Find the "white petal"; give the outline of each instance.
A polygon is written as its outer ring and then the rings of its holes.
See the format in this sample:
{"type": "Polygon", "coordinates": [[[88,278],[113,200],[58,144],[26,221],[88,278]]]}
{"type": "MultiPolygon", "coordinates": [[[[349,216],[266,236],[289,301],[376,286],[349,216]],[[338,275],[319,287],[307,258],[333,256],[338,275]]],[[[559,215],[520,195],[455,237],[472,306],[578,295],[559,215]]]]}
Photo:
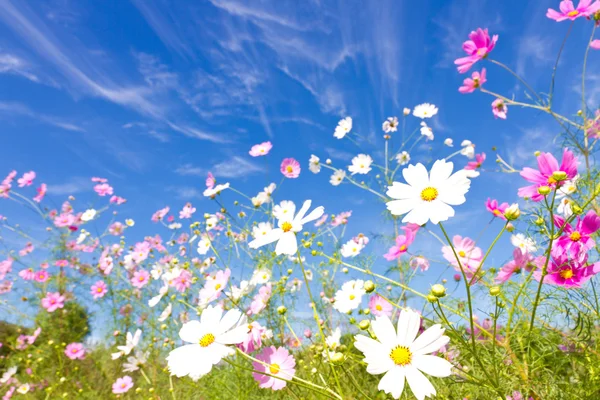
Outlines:
{"type": "Polygon", "coordinates": [[[219,324],[219,326],[215,333],[221,334],[230,330],[233,326],[237,324],[243,314],[239,310],[235,309],[231,309],[224,315],[219,324]]]}
{"type": "Polygon", "coordinates": [[[410,165],[406,168],[402,170],[403,177],[409,185],[420,191],[420,189],[429,186],[429,176],[427,170],[423,164],[419,163],[416,165],[410,165]]]}
{"type": "Polygon", "coordinates": [[[239,344],[245,340],[249,331],[248,325],[244,324],[233,329],[223,334],[218,338],[218,342],[224,344],[239,344]]]}
{"type": "Polygon", "coordinates": [[[412,362],[413,366],[425,373],[432,376],[441,378],[449,376],[452,374],[452,364],[445,359],[437,356],[427,355],[414,355],[412,362]]]}
{"type": "Polygon", "coordinates": [[[212,363],[207,357],[207,352],[200,345],[194,344],[196,345],[186,345],[178,348],[170,352],[169,356],[167,357],[168,367],[171,374],[180,377],[188,375],[192,375],[198,377],[208,373],[212,368],[212,363]]]}
{"type": "Polygon", "coordinates": [[[437,160],[433,165],[430,171],[430,185],[436,188],[443,184],[448,180],[452,173],[453,167],[453,162],[447,162],[444,160],[437,160]]]}
{"type": "Polygon", "coordinates": [[[179,334],[182,340],[186,341],[185,342],[197,344],[201,338],[203,334],[202,324],[196,320],[192,320],[184,324],[180,330],[179,334]]]}
{"type": "Polygon", "coordinates": [[[295,221],[301,221],[304,217],[306,213],[310,207],[312,202],[311,200],[306,200],[303,204],[301,208],[298,212],[298,213],[294,218],[295,221]]]}
{"type": "Polygon", "coordinates": [[[396,345],[396,332],[392,323],[387,316],[383,315],[384,316],[379,316],[373,321],[371,325],[376,336],[379,341],[386,346],[392,347],[392,346],[396,345]]]}
{"type": "Polygon", "coordinates": [[[223,311],[221,307],[217,306],[208,306],[202,313],[200,321],[204,330],[213,329],[218,329],[219,324],[222,317],[223,311]]]}
{"type": "Polygon", "coordinates": [[[397,182],[393,182],[392,186],[389,186],[386,195],[392,198],[397,199],[408,199],[413,198],[418,196],[418,192],[412,186],[402,183],[397,182]]]}
{"type": "Polygon", "coordinates": [[[414,197],[410,199],[393,200],[386,203],[387,209],[394,215],[402,215],[406,213],[419,206],[420,201],[414,197]]]}
{"type": "Polygon", "coordinates": [[[418,333],[420,327],[421,317],[418,313],[412,310],[402,310],[399,317],[397,328],[397,334],[398,344],[405,346],[410,346],[415,339],[418,333]]]}
{"type": "Polygon", "coordinates": [[[267,234],[258,236],[257,238],[252,241],[248,243],[248,246],[253,249],[257,248],[276,241],[280,239],[280,238],[283,233],[282,229],[276,228],[268,232],[267,234]]]}
{"type": "Polygon", "coordinates": [[[413,393],[418,400],[424,400],[426,396],[433,396],[436,394],[436,390],[430,382],[421,372],[411,365],[412,366],[407,366],[404,370],[410,388],[413,393]]]}
{"type": "Polygon", "coordinates": [[[292,255],[296,254],[298,248],[297,246],[297,242],[295,233],[291,231],[282,234],[277,244],[275,251],[277,255],[285,254],[286,255],[292,255]]]}
{"type": "Polygon", "coordinates": [[[414,208],[403,218],[402,223],[413,223],[419,225],[423,225],[429,221],[428,204],[423,201],[414,208]]]}
{"type": "Polygon", "coordinates": [[[439,350],[443,346],[449,342],[449,338],[443,335],[445,330],[441,326],[439,323],[430,327],[417,338],[410,347],[411,352],[418,354],[428,354],[435,351],[439,350]]]}
{"type": "Polygon", "coordinates": [[[454,209],[441,201],[437,199],[428,204],[428,208],[429,218],[433,224],[437,224],[442,221],[446,221],[447,220],[455,215],[454,209]]]}
{"type": "Polygon", "coordinates": [[[402,393],[404,388],[405,381],[404,368],[393,368],[385,374],[381,380],[378,385],[378,389],[388,394],[391,394],[394,399],[399,399],[402,393]]]}
{"type": "Polygon", "coordinates": [[[300,220],[300,224],[305,224],[321,217],[324,213],[324,207],[320,206],[321,207],[318,207],[310,213],[305,217],[300,220]]]}

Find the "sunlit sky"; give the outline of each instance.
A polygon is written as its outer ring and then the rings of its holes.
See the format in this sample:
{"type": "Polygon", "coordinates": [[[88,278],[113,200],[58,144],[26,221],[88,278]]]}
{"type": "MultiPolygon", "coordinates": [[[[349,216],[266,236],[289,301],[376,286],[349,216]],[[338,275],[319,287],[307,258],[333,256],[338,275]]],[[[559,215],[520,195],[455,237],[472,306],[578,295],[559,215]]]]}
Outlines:
{"type": "MultiPolygon", "coordinates": [[[[280,182],[278,167],[283,157],[296,157],[304,166],[300,179],[285,181],[278,198],[299,201],[309,197],[332,213],[353,210],[349,234],[383,231],[383,205],[367,193],[351,185],[329,186],[329,171],[315,176],[307,170],[310,154],[332,159],[335,166],[344,167],[361,151],[381,158],[383,146],[381,124],[388,116],[401,116],[403,108],[426,102],[436,103],[441,112],[429,121],[437,138],[415,149],[412,160],[429,162],[453,152],[441,143],[448,136],[457,144],[468,138],[489,156],[481,176],[474,181],[466,204],[457,209],[457,216],[449,223],[452,233],[476,237],[490,218],[482,204],[488,196],[513,203],[521,178],[497,172],[492,146],[518,169],[534,163],[533,150],[552,150],[560,127],[543,113],[512,107],[507,121],[495,120],[491,112],[492,98],[479,93],[462,96],[457,90],[465,76],[457,73],[452,60],[463,55],[461,46],[470,31],[482,26],[500,37],[491,57],[510,66],[542,94],[548,92],[553,65],[569,23],[557,23],[544,17],[548,7],[558,8],[558,0],[354,1],[150,1],[128,0],[113,2],[57,0],[42,2],[0,0],[0,110],[2,146],[0,172],[35,170],[49,186],[50,200],[58,204],[70,193],[99,206],[99,200],[90,195],[92,175],[108,178],[118,194],[130,200],[119,212],[138,221],[131,234],[141,236],[161,229],[150,224],[150,214],[166,205],[177,211],[189,200],[202,212],[215,212],[216,206],[202,196],[205,174],[211,170],[219,180],[254,195],[271,181],[280,182]],[[355,131],[364,138],[357,144],[332,137],[338,119],[351,115],[355,131]],[[247,155],[251,145],[268,140],[275,146],[269,156],[257,159],[247,155]]],[[[555,109],[570,116],[580,108],[581,61],[592,25],[580,19],[575,25],[558,68],[555,109]]],[[[522,86],[497,66],[486,63],[489,89],[526,102],[522,86]]],[[[586,92],[590,106],[597,106],[600,99],[600,72],[590,66],[586,92]]],[[[508,235],[490,261],[494,266],[510,258],[508,235]]],[[[498,221],[481,239],[485,248],[501,226],[498,221]]],[[[439,245],[426,240],[421,245],[439,252],[439,245]]],[[[239,198],[232,193],[223,195],[226,203],[239,198]]],[[[420,122],[411,116],[406,122],[414,128],[420,122]]],[[[461,168],[468,160],[460,156],[454,159],[461,168]]],[[[33,221],[32,215],[23,213],[21,222],[33,221]]],[[[590,65],[598,61],[598,52],[590,55],[590,65]]]]}

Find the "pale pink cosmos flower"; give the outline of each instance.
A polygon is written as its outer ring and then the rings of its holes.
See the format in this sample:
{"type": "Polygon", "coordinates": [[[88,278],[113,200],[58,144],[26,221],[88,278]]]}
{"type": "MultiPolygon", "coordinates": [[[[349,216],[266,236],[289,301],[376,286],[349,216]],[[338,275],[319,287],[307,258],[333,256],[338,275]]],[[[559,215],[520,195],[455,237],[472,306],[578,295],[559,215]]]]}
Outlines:
{"type": "Polygon", "coordinates": [[[54,218],[54,223],[56,227],[66,227],[71,226],[75,223],[76,219],[76,218],[73,214],[67,213],[62,213],[60,214],[54,218]]]}
{"type": "Polygon", "coordinates": [[[34,280],[39,283],[43,283],[47,281],[49,279],[49,275],[47,271],[43,270],[42,270],[35,272],[34,280]]]}
{"type": "Polygon", "coordinates": [[[98,195],[103,197],[109,195],[107,196],[112,196],[114,192],[113,188],[108,184],[106,183],[102,183],[94,186],[94,190],[98,195]]]}
{"type": "Polygon", "coordinates": [[[55,260],[55,266],[64,268],[69,266],[69,261],[65,259],[55,260]]]}
{"type": "Polygon", "coordinates": [[[389,317],[392,315],[393,307],[389,302],[379,295],[375,294],[375,295],[371,296],[369,300],[369,308],[372,314],[376,316],[380,316],[385,315],[389,317]]]}
{"type": "Polygon", "coordinates": [[[506,210],[509,206],[509,204],[505,202],[500,204],[499,204],[497,200],[488,198],[485,204],[486,205],[486,209],[494,215],[494,217],[497,217],[501,219],[506,220],[506,218],[504,214],[506,210]]]}
{"type": "Polygon", "coordinates": [[[205,182],[207,189],[212,189],[215,185],[216,184],[216,180],[214,176],[211,172],[208,172],[208,174],[205,182]]]}
{"type": "Polygon", "coordinates": [[[315,222],[315,227],[318,227],[322,225],[327,221],[328,215],[329,214],[325,214],[315,222]]]}
{"type": "Polygon", "coordinates": [[[176,290],[182,293],[186,291],[191,285],[192,281],[192,274],[187,270],[182,270],[177,278],[175,278],[172,282],[171,286],[174,286],[176,290]]]}
{"type": "Polygon", "coordinates": [[[273,346],[264,349],[261,353],[256,356],[257,361],[253,361],[253,367],[256,371],[270,374],[266,375],[260,373],[254,372],[253,377],[259,384],[259,388],[270,388],[273,390],[279,390],[285,387],[287,383],[286,380],[292,380],[295,374],[295,367],[296,363],[294,358],[285,348],[281,347],[277,348],[273,346]]]}
{"type": "Polygon", "coordinates": [[[35,248],[33,244],[30,242],[28,242],[24,248],[20,250],[19,251],[19,256],[23,257],[31,253],[32,253],[35,248]]]}
{"type": "Polygon", "coordinates": [[[506,103],[502,99],[498,98],[492,102],[492,111],[495,118],[506,119],[508,110],[506,103]]]}
{"type": "Polygon", "coordinates": [[[92,177],[91,180],[92,182],[99,183],[105,183],[109,181],[105,178],[96,177],[92,177]]]}
{"type": "Polygon", "coordinates": [[[461,270],[461,264],[467,276],[471,277],[479,267],[483,256],[482,250],[478,247],[476,247],[475,243],[471,238],[455,235],[452,239],[454,250],[449,246],[442,246],[442,252],[444,257],[459,273],[461,270]],[[454,253],[456,251],[456,257],[454,253]]]}
{"type": "Polygon", "coordinates": [[[39,203],[42,201],[45,196],[47,192],[47,185],[44,183],[42,183],[38,189],[37,187],[37,195],[32,199],[36,202],[39,203]]]}
{"type": "Polygon", "coordinates": [[[124,198],[114,195],[110,198],[109,202],[112,204],[116,204],[119,205],[124,204],[127,200],[124,198]]]}
{"type": "Polygon", "coordinates": [[[31,171],[24,173],[22,177],[17,180],[18,186],[21,187],[29,186],[33,184],[33,182],[36,177],[36,173],[34,171],[31,171]]]}
{"type": "Polygon", "coordinates": [[[215,275],[207,277],[204,287],[200,291],[199,295],[201,300],[207,303],[217,299],[225,288],[228,282],[231,272],[229,268],[223,270],[217,271],[215,275]]]}
{"type": "Polygon", "coordinates": [[[486,70],[484,67],[480,72],[476,71],[472,73],[472,78],[466,78],[463,82],[463,86],[459,87],[459,92],[464,94],[471,93],[482,86],[487,81],[486,76],[486,70]]]}
{"type": "Polygon", "coordinates": [[[600,50],[600,39],[595,39],[597,40],[593,40],[590,44],[590,48],[598,50],[600,50]]]}
{"type": "Polygon", "coordinates": [[[35,273],[33,270],[33,268],[28,268],[20,271],[18,274],[23,280],[28,281],[33,280],[35,277],[35,273]]]}
{"type": "Polygon", "coordinates": [[[43,308],[44,308],[49,312],[54,312],[59,308],[63,308],[64,306],[65,297],[58,292],[48,292],[45,298],[42,299],[41,303],[43,308]]]}
{"type": "Polygon", "coordinates": [[[559,7],[560,11],[557,11],[553,9],[548,9],[546,16],[558,22],[569,20],[573,21],[574,20],[581,17],[590,17],[596,12],[600,10],[600,1],[594,1],[593,5],[591,0],[580,0],[578,6],[574,7],[573,1],[569,0],[565,0],[560,3],[559,7]]]}
{"type": "Polygon", "coordinates": [[[152,215],[151,220],[153,222],[157,222],[163,220],[163,218],[167,215],[170,210],[170,207],[167,206],[157,211],[152,215]]]}
{"type": "Polygon", "coordinates": [[[101,280],[100,280],[91,286],[90,294],[91,293],[92,295],[94,300],[104,297],[104,296],[108,291],[107,286],[105,282],[101,280]]]}
{"type": "Polygon", "coordinates": [[[280,170],[283,175],[288,178],[296,178],[300,175],[301,169],[299,162],[293,158],[286,158],[281,162],[280,170]]]}
{"type": "Polygon", "coordinates": [[[186,219],[191,218],[194,213],[196,212],[196,208],[193,207],[191,203],[186,203],[186,204],[180,212],[179,215],[180,219],[186,219]]]}
{"type": "Polygon", "coordinates": [[[125,227],[125,225],[118,221],[115,222],[109,226],[109,232],[111,235],[118,236],[122,235],[124,231],[125,227]]]}
{"type": "Polygon", "coordinates": [[[121,394],[125,393],[131,389],[134,385],[132,378],[129,376],[125,376],[117,379],[115,383],[113,383],[112,388],[112,392],[115,394],[121,394]]]}
{"type": "Polygon", "coordinates": [[[352,211],[344,211],[346,212],[341,212],[335,216],[331,223],[331,227],[336,227],[340,225],[344,225],[348,223],[348,218],[352,215],[352,211]]]}
{"type": "Polygon", "coordinates": [[[246,353],[251,353],[260,348],[262,344],[262,339],[263,335],[267,330],[265,327],[261,326],[259,322],[255,321],[248,325],[249,330],[248,334],[242,343],[241,343],[236,346],[246,353]]]}
{"type": "Polygon", "coordinates": [[[271,283],[267,283],[267,284],[261,287],[257,295],[255,295],[248,311],[248,315],[256,315],[260,313],[265,308],[269,301],[272,293],[272,288],[271,283]]]}
{"type": "Polygon", "coordinates": [[[0,280],[3,280],[6,276],[6,275],[12,271],[12,266],[14,261],[12,258],[8,258],[0,262],[0,280]]]}
{"type": "Polygon", "coordinates": [[[424,257],[422,256],[416,256],[412,258],[411,259],[409,263],[409,264],[411,268],[415,269],[419,268],[423,273],[429,269],[430,265],[429,261],[424,257]]]}
{"type": "Polygon", "coordinates": [[[463,49],[468,55],[467,57],[456,59],[455,63],[458,67],[459,73],[465,73],[477,62],[486,58],[488,55],[494,48],[498,39],[498,35],[494,35],[491,39],[487,29],[478,28],[477,31],[472,31],[469,35],[469,39],[463,43],[463,49]]]}
{"type": "Polygon", "coordinates": [[[486,154],[484,153],[480,153],[482,154],[476,154],[475,159],[475,161],[471,161],[467,163],[467,165],[463,168],[466,170],[475,170],[480,169],[482,165],[486,158],[486,154]]]}
{"type": "Polygon", "coordinates": [[[267,155],[273,147],[270,141],[269,141],[254,145],[249,152],[250,155],[254,157],[263,156],[267,155]]]}
{"type": "Polygon", "coordinates": [[[150,274],[145,270],[141,269],[136,271],[135,271],[132,278],[131,279],[132,286],[133,286],[139,289],[143,288],[144,286],[148,284],[150,279],[150,274]]]}
{"type": "Polygon", "coordinates": [[[79,360],[86,358],[85,357],[85,349],[82,343],[71,343],[66,346],[65,351],[65,355],[72,360],[80,359],[79,360]]]}

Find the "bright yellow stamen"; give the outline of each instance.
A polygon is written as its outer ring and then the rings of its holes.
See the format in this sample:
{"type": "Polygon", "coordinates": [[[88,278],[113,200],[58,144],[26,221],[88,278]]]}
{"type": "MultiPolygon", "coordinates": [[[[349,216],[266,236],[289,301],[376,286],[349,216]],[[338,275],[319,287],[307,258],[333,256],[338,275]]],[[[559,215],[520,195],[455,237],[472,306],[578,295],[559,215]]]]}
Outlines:
{"type": "Polygon", "coordinates": [[[552,185],[556,183],[557,182],[551,175],[548,179],[548,184],[552,185]]]}
{"type": "Polygon", "coordinates": [[[494,215],[498,216],[502,215],[502,212],[500,210],[496,209],[493,212],[494,215]]]}
{"type": "Polygon", "coordinates": [[[286,170],[288,173],[292,173],[293,172],[293,168],[292,166],[288,166],[287,165],[286,170]]]}
{"type": "Polygon", "coordinates": [[[403,252],[404,251],[405,251],[407,247],[405,246],[407,245],[401,245],[399,249],[399,250],[403,252]]]}
{"type": "Polygon", "coordinates": [[[285,232],[289,232],[292,228],[292,224],[289,222],[284,222],[281,227],[281,229],[285,232]]]}
{"type": "Polygon", "coordinates": [[[277,364],[271,364],[269,368],[269,370],[270,374],[274,375],[278,374],[280,370],[280,366],[277,364]]]}
{"type": "Polygon", "coordinates": [[[215,286],[215,290],[219,290],[222,286],[221,284],[218,284],[215,286]]]}
{"type": "Polygon", "coordinates": [[[382,311],[382,306],[379,304],[378,304],[375,306],[376,310],[381,311],[382,311]]]}
{"type": "Polygon", "coordinates": [[[580,12],[578,10],[574,10],[570,12],[567,15],[570,17],[574,17],[578,15],[579,15],[580,12]]]}
{"type": "Polygon", "coordinates": [[[572,278],[574,274],[572,270],[570,269],[565,269],[560,272],[560,276],[564,279],[568,279],[572,278]]]}
{"type": "Polygon", "coordinates": [[[396,365],[403,366],[410,364],[412,359],[412,354],[408,347],[402,346],[397,346],[390,352],[390,357],[396,365]]]}
{"type": "Polygon", "coordinates": [[[466,255],[466,253],[462,250],[461,249],[458,253],[459,256],[461,257],[465,257],[466,255]]]}
{"type": "Polygon", "coordinates": [[[571,240],[576,242],[580,240],[581,238],[581,234],[577,231],[575,231],[571,233],[570,238],[571,240]]]}
{"type": "Polygon", "coordinates": [[[349,297],[350,300],[354,300],[355,299],[355,295],[351,294],[349,297]]]}
{"type": "Polygon", "coordinates": [[[430,202],[434,200],[438,197],[438,191],[436,188],[430,187],[426,187],[428,188],[423,189],[421,193],[421,199],[425,201],[430,202]]]}
{"type": "Polygon", "coordinates": [[[215,340],[215,336],[213,334],[209,333],[207,334],[206,334],[200,339],[199,344],[202,347],[207,347],[212,344],[215,340]]]}

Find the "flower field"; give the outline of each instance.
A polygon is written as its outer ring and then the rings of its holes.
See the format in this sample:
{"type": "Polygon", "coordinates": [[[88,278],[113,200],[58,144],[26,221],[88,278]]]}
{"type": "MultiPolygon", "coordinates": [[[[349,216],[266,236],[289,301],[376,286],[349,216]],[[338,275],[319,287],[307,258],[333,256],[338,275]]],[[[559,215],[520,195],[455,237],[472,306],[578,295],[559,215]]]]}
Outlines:
{"type": "Polygon", "coordinates": [[[510,156],[515,148],[481,148],[477,143],[487,132],[474,133],[470,140],[439,136],[435,119],[446,111],[430,102],[399,107],[397,113],[375,124],[377,150],[362,148],[367,139],[353,122],[360,115],[345,116],[328,129],[329,139],[354,146],[348,163],[333,159],[317,143],[308,159],[292,152],[276,158],[277,138],[257,139],[239,156],[268,165],[269,173],[251,180],[252,190],[213,171],[192,182],[203,194],[183,202],[161,197],[162,207],[150,215],[128,215],[148,200],[144,193],[129,199],[121,179],[107,175],[87,177],[85,193],[54,194],[45,171],[17,170],[2,164],[0,191],[0,396],[4,399],[138,399],[171,400],[202,399],[494,399],[509,400],[600,399],[600,305],[598,236],[600,229],[600,176],[595,157],[600,136],[600,108],[586,97],[586,74],[598,70],[600,0],[563,1],[545,14],[565,38],[552,56],[552,75],[542,77],[549,90],[537,91],[517,70],[495,56],[509,32],[496,33],[490,28],[478,28],[462,39],[463,56],[455,60],[456,92],[483,100],[495,124],[505,124],[514,112],[550,119],[557,134],[534,144],[540,148],[517,165],[510,156]],[[571,45],[582,49],[576,64],[581,72],[578,101],[566,112],[557,105],[555,82],[563,64],[562,53],[571,45]],[[502,197],[473,202],[473,191],[485,192],[489,175],[507,176],[502,197]],[[297,182],[310,178],[319,181],[318,191],[298,189],[297,182]],[[486,216],[472,222],[471,210],[481,210],[486,216]],[[571,32],[584,26],[585,39],[571,32]],[[354,222],[362,215],[369,223],[354,222]]]}

